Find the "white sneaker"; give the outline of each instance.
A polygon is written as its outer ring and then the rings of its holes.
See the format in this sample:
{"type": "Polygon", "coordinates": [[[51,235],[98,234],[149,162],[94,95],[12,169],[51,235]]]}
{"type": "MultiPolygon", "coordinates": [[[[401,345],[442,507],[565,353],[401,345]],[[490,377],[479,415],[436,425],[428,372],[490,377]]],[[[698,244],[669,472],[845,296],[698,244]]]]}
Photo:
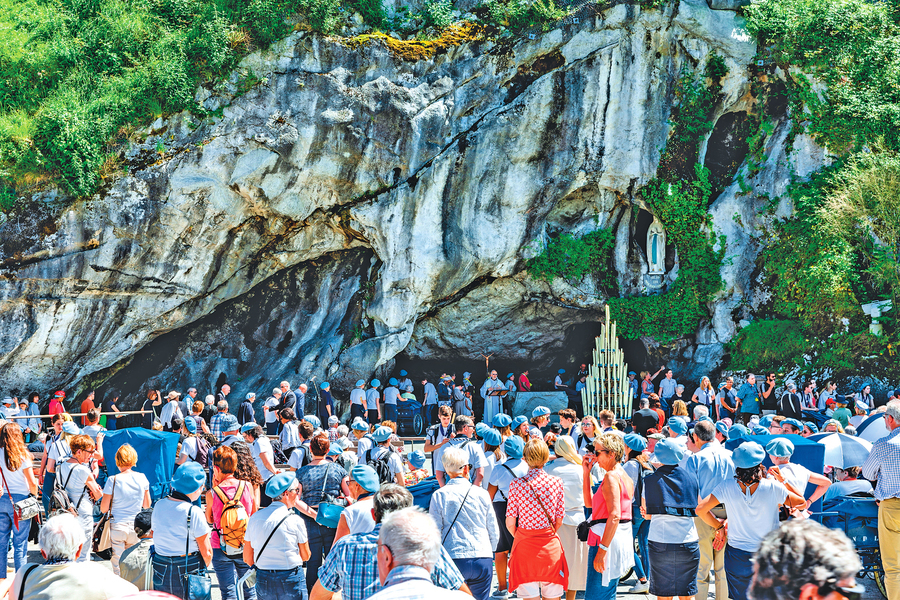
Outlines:
{"type": "Polygon", "coordinates": [[[628,594],[645,594],[649,592],[649,581],[642,582],[638,581],[633,587],[628,590],[628,594]]]}

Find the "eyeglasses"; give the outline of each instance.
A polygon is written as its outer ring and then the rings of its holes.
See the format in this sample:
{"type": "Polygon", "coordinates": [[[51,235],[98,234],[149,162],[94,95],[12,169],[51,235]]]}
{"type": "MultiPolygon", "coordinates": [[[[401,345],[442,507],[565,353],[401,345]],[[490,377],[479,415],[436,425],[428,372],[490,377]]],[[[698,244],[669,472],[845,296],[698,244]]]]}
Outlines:
{"type": "Polygon", "coordinates": [[[824,598],[832,592],[836,592],[848,600],[859,600],[865,591],[865,586],[857,582],[856,581],[854,587],[844,587],[839,585],[833,579],[829,579],[824,585],[819,588],[818,595],[824,598]]]}

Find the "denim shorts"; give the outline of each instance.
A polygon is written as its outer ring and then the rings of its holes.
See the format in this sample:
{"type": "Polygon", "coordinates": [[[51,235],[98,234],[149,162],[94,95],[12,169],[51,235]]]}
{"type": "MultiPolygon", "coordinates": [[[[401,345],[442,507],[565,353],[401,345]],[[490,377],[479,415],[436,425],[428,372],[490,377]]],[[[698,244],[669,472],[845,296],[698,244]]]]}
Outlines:
{"type": "Polygon", "coordinates": [[[308,596],[306,581],[306,576],[302,567],[286,570],[269,570],[257,569],[256,593],[259,598],[267,600],[307,600],[308,596]]]}

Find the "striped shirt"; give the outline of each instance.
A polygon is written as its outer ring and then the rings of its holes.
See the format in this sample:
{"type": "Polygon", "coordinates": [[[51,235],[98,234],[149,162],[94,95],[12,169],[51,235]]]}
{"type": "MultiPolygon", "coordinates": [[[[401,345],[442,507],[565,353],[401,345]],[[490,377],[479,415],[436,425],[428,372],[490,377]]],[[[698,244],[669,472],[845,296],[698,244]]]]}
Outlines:
{"type": "Polygon", "coordinates": [[[900,427],[893,430],[890,434],[876,441],[869,456],[864,463],[862,469],[863,476],[870,481],[877,481],[875,492],[875,497],[878,501],[894,498],[900,498],[900,427]]]}

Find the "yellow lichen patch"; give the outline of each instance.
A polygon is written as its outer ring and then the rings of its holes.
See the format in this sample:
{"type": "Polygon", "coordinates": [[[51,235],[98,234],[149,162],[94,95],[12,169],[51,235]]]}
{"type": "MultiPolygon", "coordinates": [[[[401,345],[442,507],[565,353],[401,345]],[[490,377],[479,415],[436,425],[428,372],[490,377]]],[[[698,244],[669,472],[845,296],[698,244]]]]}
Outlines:
{"type": "Polygon", "coordinates": [[[403,60],[412,62],[433,57],[438,54],[446,52],[449,48],[473,41],[484,39],[485,31],[483,27],[473,23],[467,21],[449,26],[445,29],[440,37],[432,40],[400,40],[379,32],[361,35],[347,40],[342,40],[342,43],[351,48],[359,48],[372,41],[381,41],[394,55],[403,60]]]}

